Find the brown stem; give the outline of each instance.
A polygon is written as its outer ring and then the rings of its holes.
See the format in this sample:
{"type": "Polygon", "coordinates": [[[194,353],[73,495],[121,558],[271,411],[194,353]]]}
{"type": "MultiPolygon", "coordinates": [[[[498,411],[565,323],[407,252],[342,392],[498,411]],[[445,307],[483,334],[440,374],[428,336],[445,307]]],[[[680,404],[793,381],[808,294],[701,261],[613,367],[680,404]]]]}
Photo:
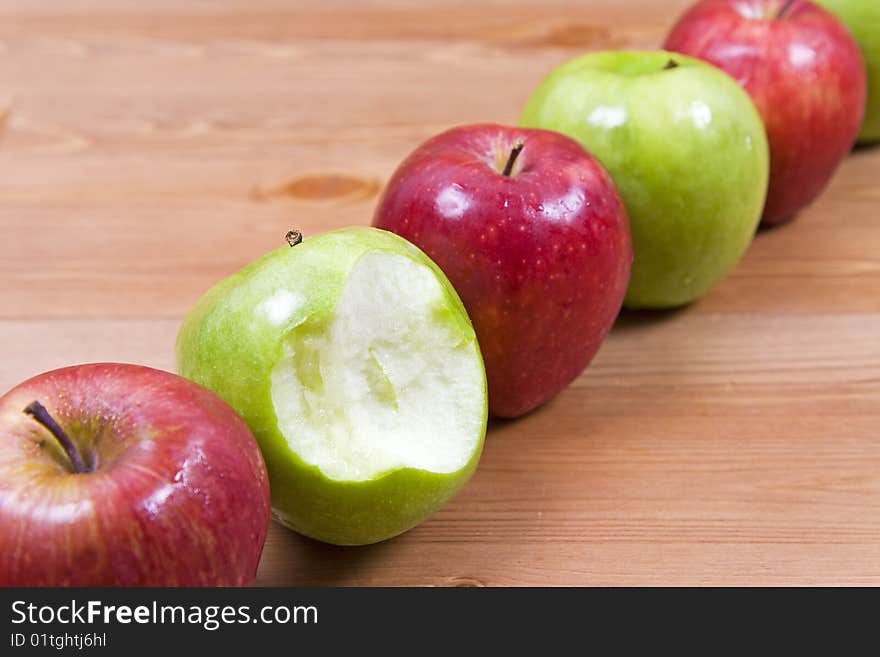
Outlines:
{"type": "Polygon", "coordinates": [[[785,14],[786,14],[793,4],[795,0],[786,0],[777,13],[776,18],[778,20],[784,18],[785,14]]]}
{"type": "Polygon", "coordinates": [[[46,409],[39,401],[34,401],[25,408],[23,412],[31,417],[49,431],[55,438],[65,451],[73,468],[75,474],[85,473],[90,471],[73,442],[46,409]]]}
{"type": "Polygon", "coordinates": [[[285,238],[290,247],[293,247],[301,243],[303,238],[301,231],[294,229],[287,232],[285,238]]]}
{"type": "Polygon", "coordinates": [[[517,142],[512,148],[508,159],[502,173],[503,176],[510,176],[512,172],[515,161],[523,149],[525,143],[521,142],[517,142]]]}
{"type": "Polygon", "coordinates": [[[673,69],[679,67],[679,66],[678,62],[671,58],[670,58],[662,70],[668,70],[673,69]]]}

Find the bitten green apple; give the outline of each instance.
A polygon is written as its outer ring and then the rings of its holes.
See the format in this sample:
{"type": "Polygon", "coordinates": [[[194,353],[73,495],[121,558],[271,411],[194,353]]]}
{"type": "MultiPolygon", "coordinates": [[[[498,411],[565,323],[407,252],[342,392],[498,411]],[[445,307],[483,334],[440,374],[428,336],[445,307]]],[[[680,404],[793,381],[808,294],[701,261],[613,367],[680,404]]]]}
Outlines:
{"type": "Polygon", "coordinates": [[[867,71],[868,93],[865,115],[858,139],[859,143],[870,143],[880,141],[880,0],[816,0],[817,4],[823,5],[838,17],[847,26],[861,49],[867,71]]]}
{"type": "Polygon", "coordinates": [[[439,268],[415,246],[392,233],[372,228],[353,228],[322,234],[274,251],[211,289],[186,316],[176,344],[179,373],[218,393],[246,420],[261,446],[269,474],[274,514],[285,525],[312,538],[341,545],[371,544],[394,536],[426,519],[462,487],[476,468],[487,427],[487,394],[485,372],[473,327],[456,292],[439,268]]]}
{"type": "Polygon", "coordinates": [[[521,117],[521,125],[556,130],[576,139],[602,162],[615,182],[629,214],[634,256],[631,278],[624,303],[629,307],[662,308],[682,306],[702,296],[735,266],[750,243],[761,216],[768,184],[768,146],[763,124],[749,96],[725,73],[701,61],[665,51],[624,51],[587,54],[560,66],[542,81],[529,100],[521,117]]]}

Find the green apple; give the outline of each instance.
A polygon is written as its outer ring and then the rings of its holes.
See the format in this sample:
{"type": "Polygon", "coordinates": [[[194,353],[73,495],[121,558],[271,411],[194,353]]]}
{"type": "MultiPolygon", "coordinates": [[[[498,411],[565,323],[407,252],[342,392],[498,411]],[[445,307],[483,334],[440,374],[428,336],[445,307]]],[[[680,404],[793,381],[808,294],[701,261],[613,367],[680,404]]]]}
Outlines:
{"type": "Polygon", "coordinates": [[[520,119],[523,126],[553,129],[573,137],[600,160],[615,181],[629,215],[634,255],[631,278],[624,304],[630,307],[666,308],[684,305],[702,296],[734,267],[749,245],[760,220],[768,184],[768,146],[763,124],[750,98],[734,80],[716,68],[695,59],[663,51],[592,52],[561,65],[542,81],[530,98],[520,119]]]}
{"type": "Polygon", "coordinates": [[[268,468],[274,514],[285,525],[312,538],[341,545],[367,544],[390,538],[418,524],[451,498],[473,474],[481,453],[487,418],[486,377],[475,334],[461,301],[443,273],[425,254],[401,237],[377,228],[352,228],[320,235],[272,252],[212,288],[187,314],[176,342],[179,373],[220,395],[242,416],[256,436],[268,468]]]}
{"type": "Polygon", "coordinates": [[[880,0],[816,0],[818,4],[827,8],[845,23],[859,45],[866,65],[868,88],[868,96],[865,116],[858,139],[860,143],[880,142],[880,0]]]}

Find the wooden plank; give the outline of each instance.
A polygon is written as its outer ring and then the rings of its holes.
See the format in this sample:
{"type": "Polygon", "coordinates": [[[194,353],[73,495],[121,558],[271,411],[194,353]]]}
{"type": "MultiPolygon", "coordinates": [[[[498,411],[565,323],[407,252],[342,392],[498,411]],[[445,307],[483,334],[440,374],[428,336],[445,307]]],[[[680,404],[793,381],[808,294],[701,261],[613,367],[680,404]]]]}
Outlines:
{"type": "MultiPolygon", "coordinates": [[[[282,242],[291,225],[312,233],[368,222],[382,187],[402,157],[428,136],[456,124],[483,121],[513,122],[533,85],[554,65],[587,49],[655,46],[687,0],[504,1],[435,0],[431,3],[257,0],[252,2],[85,0],[46,3],[0,0],[0,391],[43,370],[73,363],[106,360],[137,362],[173,371],[173,341],[183,313],[210,285],[282,242]]],[[[517,422],[493,422],[479,471],[462,493],[432,519],[397,539],[365,548],[326,547],[273,524],[258,576],[260,585],[825,584],[880,585],[880,151],[866,148],[848,158],[823,196],[791,225],[760,233],[738,268],[702,301],[674,313],[623,313],[591,368],[553,402],[517,422]]]]}

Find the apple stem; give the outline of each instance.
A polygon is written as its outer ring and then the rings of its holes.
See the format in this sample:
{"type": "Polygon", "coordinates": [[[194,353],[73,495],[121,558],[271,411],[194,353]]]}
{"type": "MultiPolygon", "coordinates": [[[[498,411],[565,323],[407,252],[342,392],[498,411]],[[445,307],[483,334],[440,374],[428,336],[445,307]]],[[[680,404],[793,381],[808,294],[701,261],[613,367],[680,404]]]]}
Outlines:
{"type": "Polygon", "coordinates": [[[75,474],[90,472],[90,468],[86,465],[76,447],[72,441],[47,410],[39,401],[34,401],[24,409],[24,413],[30,416],[49,431],[56,439],[64,449],[69,459],[75,474]]]}
{"type": "Polygon", "coordinates": [[[670,58],[666,64],[663,68],[663,70],[668,70],[677,68],[679,66],[678,62],[671,58],[670,58]]]}
{"type": "Polygon", "coordinates": [[[794,3],[795,0],[786,0],[781,7],[778,12],[776,16],[777,20],[782,19],[794,3]]]}
{"type": "Polygon", "coordinates": [[[509,177],[511,175],[515,161],[523,149],[524,143],[520,141],[515,144],[512,148],[509,157],[503,170],[501,175],[509,177]]]}
{"type": "Polygon", "coordinates": [[[287,242],[290,247],[294,247],[302,242],[303,238],[301,231],[294,229],[287,232],[285,238],[287,242]]]}

